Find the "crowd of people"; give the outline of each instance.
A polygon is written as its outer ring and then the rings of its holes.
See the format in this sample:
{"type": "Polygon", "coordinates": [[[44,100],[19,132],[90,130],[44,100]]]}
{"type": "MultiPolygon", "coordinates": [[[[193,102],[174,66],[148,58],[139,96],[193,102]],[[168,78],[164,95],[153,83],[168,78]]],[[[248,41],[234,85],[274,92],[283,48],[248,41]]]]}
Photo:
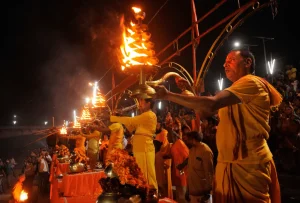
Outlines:
{"type": "Polygon", "coordinates": [[[280,92],[284,99],[280,106],[276,111],[272,112],[271,121],[270,119],[271,126],[271,130],[270,135],[269,144],[276,160],[278,169],[292,174],[299,174],[300,160],[300,155],[299,151],[300,145],[300,97],[299,74],[297,78],[297,69],[290,65],[286,65],[285,69],[280,69],[272,76],[265,78],[272,82],[273,82],[273,86],[280,92]]]}
{"type": "MultiPolygon", "coordinates": [[[[278,181],[273,158],[279,171],[299,173],[300,155],[299,151],[300,143],[300,87],[298,86],[297,69],[287,65],[285,70],[277,68],[277,72],[262,79],[251,75],[255,64],[253,55],[248,51],[233,51],[227,56],[224,66],[227,77],[235,83],[228,89],[216,95],[205,93],[205,97],[193,98],[170,93],[165,89],[160,89],[157,95],[162,97],[169,93],[167,99],[175,103],[164,101],[162,109],[153,108],[153,101],[145,98],[142,103],[144,110],[142,114],[134,118],[123,118],[119,116],[111,116],[110,121],[115,123],[110,126],[108,131],[100,134],[100,129],[91,131],[88,135],[81,135],[81,142],[77,142],[79,135],[74,136],[76,140],[75,147],[84,148],[88,156],[98,155],[96,159],[105,164],[107,154],[113,147],[124,149],[135,156],[138,163],[150,183],[157,189],[161,197],[168,197],[180,203],[191,202],[210,202],[214,183],[215,201],[226,202],[223,198],[229,198],[229,202],[239,202],[239,199],[247,198],[246,202],[261,198],[265,200],[271,199],[280,202],[280,194],[277,189],[278,181]],[[248,192],[256,187],[263,188],[270,185],[269,191],[255,190],[252,195],[248,192]],[[209,112],[210,116],[199,117],[192,108],[203,114],[209,112]],[[155,159],[155,169],[147,161],[151,161],[155,159]],[[272,183],[264,184],[263,179],[272,183]],[[269,107],[273,108],[269,117],[269,107]],[[210,104],[220,99],[219,103],[210,104]],[[255,182],[260,175],[260,182],[255,182]],[[96,151],[93,144],[97,142],[96,151]],[[270,147],[270,151],[266,141],[267,139],[270,147]],[[155,150],[155,157],[151,156],[155,150]],[[245,180],[247,173],[249,180],[245,180]],[[282,94],[283,102],[280,104],[282,94]],[[156,149],[151,149],[153,144],[156,149]],[[156,132],[152,131],[156,126],[156,132]],[[268,84],[273,83],[273,87],[268,84]],[[269,118],[269,122],[265,121],[269,118]]],[[[51,157],[44,148],[37,154],[33,153],[26,159],[23,171],[26,177],[24,186],[29,192],[37,173],[39,177],[39,184],[42,191],[47,192],[47,187],[51,157]]],[[[13,171],[13,165],[10,160],[5,164],[1,162],[1,168],[7,178],[13,171]]]]}
{"type": "Polygon", "coordinates": [[[20,198],[20,193],[22,189],[28,193],[28,198],[27,202],[32,202],[36,201],[38,197],[38,193],[45,195],[49,195],[49,170],[52,160],[50,153],[47,148],[39,148],[41,149],[31,151],[31,152],[26,158],[20,170],[15,169],[16,163],[14,159],[7,160],[5,164],[4,164],[1,159],[0,164],[1,167],[0,170],[1,177],[0,188],[1,193],[6,193],[9,191],[11,191],[13,201],[18,202],[20,198]],[[38,187],[37,191],[34,191],[34,186],[38,187]]]}

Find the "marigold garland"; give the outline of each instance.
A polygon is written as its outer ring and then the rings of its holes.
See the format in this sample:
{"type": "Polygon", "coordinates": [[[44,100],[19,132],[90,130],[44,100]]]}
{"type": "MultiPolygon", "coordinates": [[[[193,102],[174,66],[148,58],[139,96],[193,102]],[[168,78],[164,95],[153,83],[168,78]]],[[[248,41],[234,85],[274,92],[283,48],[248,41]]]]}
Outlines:
{"type": "Polygon", "coordinates": [[[117,175],[121,184],[123,185],[128,184],[134,186],[138,188],[149,188],[146,180],[140,168],[136,162],[136,161],[135,157],[129,155],[127,151],[120,149],[114,149],[109,156],[108,161],[112,163],[113,163],[113,170],[117,175]]]}

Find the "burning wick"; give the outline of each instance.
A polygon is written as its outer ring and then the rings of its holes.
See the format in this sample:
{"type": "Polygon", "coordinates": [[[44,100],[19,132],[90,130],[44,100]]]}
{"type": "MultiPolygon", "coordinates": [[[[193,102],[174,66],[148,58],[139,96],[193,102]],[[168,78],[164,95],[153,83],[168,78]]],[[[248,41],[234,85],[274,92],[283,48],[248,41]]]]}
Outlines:
{"type": "Polygon", "coordinates": [[[23,190],[22,189],[20,196],[20,201],[22,202],[28,199],[28,193],[27,193],[23,190]]]}
{"type": "Polygon", "coordinates": [[[138,13],[141,12],[141,9],[137,7],[132,7],[132,8],[134,12],[134,13],[138,13]]]}

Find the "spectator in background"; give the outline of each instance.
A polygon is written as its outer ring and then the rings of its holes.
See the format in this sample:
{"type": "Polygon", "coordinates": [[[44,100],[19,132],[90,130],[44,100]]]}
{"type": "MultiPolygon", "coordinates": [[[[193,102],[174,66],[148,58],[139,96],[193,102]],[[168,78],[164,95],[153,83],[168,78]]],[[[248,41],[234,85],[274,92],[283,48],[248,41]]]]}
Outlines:
{"type": "Polygon", "coordinates": [[[296,78],[297,69],[291,65],[287,65],[286,68],[287,69],[286,73],[288,77],[288,78],[290,81],[294,81],[296,78]]]}
{"type": "Polygon", "coordinates": [[[39,158],[38,157],[39,169],[39,179],[40,177],[39,187],[40,191],[45,194],[47,193],[47,189],[49,181],[49,167],[47,161],[46,162],[45,157],[41,154],[39,158]]]}
{"type": "Polygon", "coordinates": [[[213,155],[212,151],[209,146],[202,142],[203,135],[195,131],[187,133],[187,144],[190,149],[189,154],[187,170],[188,176],[188,183],[189,193],[191,201],[189,202],[194,203],[203,202],[207,203],[211,202],[211,195],[213,179],[214,170],[213,161],[213,155]]]}
{"type": "Polygon", "coordinates": [[[13,162],[12,164],[10,160],[6,160],[6,171],[8,182],[8,186],[11,187],[13,186],[16,180],[16,178],[14,169],[14,165],[13,162]]]}

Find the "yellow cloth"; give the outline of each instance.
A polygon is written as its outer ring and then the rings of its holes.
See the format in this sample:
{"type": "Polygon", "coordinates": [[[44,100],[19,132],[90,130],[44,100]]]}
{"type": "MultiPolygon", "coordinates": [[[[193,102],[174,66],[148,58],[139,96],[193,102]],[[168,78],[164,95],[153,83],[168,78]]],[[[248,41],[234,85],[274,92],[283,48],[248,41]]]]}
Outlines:
{"type": "Polygon", "coordinates": [[[132,137],[133,153],[137,163],[144,175],[150,187],[157,189],[157,184],[155,170],[155,151],[153,143],[153,136],[155,133],[156,128],[157,120],[155,113],[151,111],[147,111],[138,116],[132,117],[123,117],[111,116],[110,119],[111,122],[118,122],[124,124],[129,131],[135,131],[135,135],[132,137]]]}
{"type": "Polygon", "coordinates": [[[226,202],[230,203],[241,202],[240,196],[243,196],[245,202],[269,202],[269,188],[271,181],[269,170],[272,159],[272,155],[266,142],[270,128],[268,124],[270,107],[279,105],[282,99],[280,94],[269,83],[258,77],[252,75],[248,75],[241,78],[230,87],[225,90],[232,93],[240,99],[241,103],[226,107],[219,110],[220,123],[219,124],[216,139],[218,150],[218,163],[216,168],[214,192],[215,197],[214,201],[219,203],[226,202]]]}
{"type": "Polygon", "coordinates": [[[123,149],[122,140],[123,142],[124,131],[123,126],[119,123],[115,123],[111,125],[110,124],[109,128],[111,131],[111,133],[108,146],[107,157],[113,149],[123,149]]]}
{"type": "Polygon", "coordinates": [[[90,151],[92,153],[98,153],[99,147],[99,140],[101,136],[101,133],[99,131],[95,130],[94,132],[87,136],[88,140],[89,140],[88,143],[88,151],[90,151]]]}
{"type": "Polygon", "coordinates": [[[87,155],[89,158],[90,165],[92,169],[95,167],[97,162],[99,158],[99,140],[101,136],[101,133],[99,131],[95,130],[90,135],[86,136],[88,140],[88,144],[87,155]]]}

